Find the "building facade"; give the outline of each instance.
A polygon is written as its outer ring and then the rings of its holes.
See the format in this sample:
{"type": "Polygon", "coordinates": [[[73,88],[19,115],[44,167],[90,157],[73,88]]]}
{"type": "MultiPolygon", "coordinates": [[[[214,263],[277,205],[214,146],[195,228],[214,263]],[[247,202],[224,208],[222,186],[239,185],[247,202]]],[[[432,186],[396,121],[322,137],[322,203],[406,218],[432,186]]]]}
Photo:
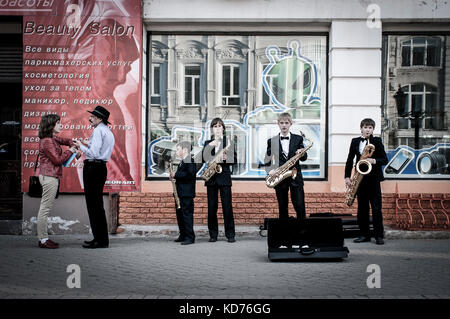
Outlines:
{"type": "MultiPolygon", "coordinates": [[[[191,141],[195,155],[209,136],[209,121],[216,116],[224,118],[230,138],[238,142],[238,162],[233,172],[233,204],[237,222],[241,224],[262,224],[263,218],[278,216],[274,191],[265,186],[263,180],[265,173],[260,166],[267,138],[277,133],[276,119],[278,112],[287,111],[293,115],[295,131],[302,131],[314,144],[304,170],[307,213],[327,212],[355,214],[355,207],[349,208],[342,203],[344,196],[344,167],[351,138],[359,135],[359,124],[362,118],[369,117],[376,121],[375,135],[382,137],[390,163],[383,168],[386,181],[382,183],[384,213],[387,224],[413,228],[448,227],[449,156],[447,48],[450,8],[445,2],[387,1],[363,2],[359,1],[327,2],[293,1],[242,1],[230,3],[226,1],[202,1],[188,4],[175,0],[162,3],[144,1],[144,25],[148,43],[145,61],[149,64],[145,85],[149,93],[144,105],[147,109],[145,162],[146,178],[142,185],[142,193],[121,193],[120,223],[174,223],[170,186],[165,180],[168,159],[172,157],[175,143],[180,140],[191,141]]],[[[204,183],[198,181],[195,217],[197,224],[205,224],[207,210],[204,183]]]]}
{"type": "MultiPolygon", "coordinates": [[[[15,219],[15,228],[26,234],[34,233],[39,200],[26,196],[27,180],[34,169],[38,115],[51,111],[65,116],[70,134],[88,137],[88,129],[83,122],[83,114],[100,103],[114,109],[113,131],[119,138],[105,192],[117,194],[116,201],[105,195],[106,207],[114,213],[112,232],[118,225],[176,225],[171,183],[168,179],[168,162],[173,159],[176,142],[190,140],[196,158],[210,135],[209,124],[214,117],[224,118],[228,138],[236,142],[238,162],[233,165],[233,206],[237,225],[261,225],[266,217],[276,217],[278,208],[274,191],[265,185],[262,164],[268,138],[278,133],[276,120],[279,113],[288,111],[294,119],[293,131],[302,133],[313,145],[303,166],[307,214],[325,212],[356,214],[356,203],[351,209],[344,205],[344,167],[351,138],[358,136],[360,119],[370,117],[376,121],[375,135],[382,137],[390,163],[384,167],[383,210],[386,224],[403,227],[445,229],[449,226],[450,176],[449,87],[450,5],[445,1],[386,0],[370,1],[298,1],[294,0],[248,1],[201,0],[196,2],[179,0],[127,1],[116,0],[105,6],[98,2],[0,1],[0,16],[3,57],[21,57],[22,77],[9,70],[0,76],[5,92],[13,92],[9,105],[19,105],[3,113],[1,150],[1,176],[10,183],[1,196],[0,226],[5,229],[6,222],[15,219]],[[40,47],[46,44],[47,53],[29,51],[40,47]],[[61,92],[49,92],[52,85],[64,88],[61,92]],[[42,83],[42,74],[55,77],[42,83]]],[[[61,198],[56,205],[51,223],[53,232],[89,232],[82,191],[83,186],[78,173],[83,165],[79,164],[66,170],[61,198]]],[[[206,187],[199,177],[195,202],[194,225],[207,225],[206,187]]],[[[199,163],[198,177],[205,167],[199,163]]]]}

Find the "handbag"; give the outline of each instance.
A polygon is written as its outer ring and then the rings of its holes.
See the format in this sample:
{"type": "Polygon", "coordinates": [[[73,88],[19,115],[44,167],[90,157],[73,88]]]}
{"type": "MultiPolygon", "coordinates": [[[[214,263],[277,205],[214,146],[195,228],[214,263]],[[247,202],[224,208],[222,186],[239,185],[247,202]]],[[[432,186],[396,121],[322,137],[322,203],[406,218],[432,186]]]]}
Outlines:
{"type": "Polygon", "coordinates": [[[29,178],[29,189],[28,194],[30,197],[41,198],[42,196],[42,185],[40,184],[39,177],[34,175],[36,174],[36,172],[37,164],[39,156],[39,153],[35,164],[34,174],[29,178]]]}

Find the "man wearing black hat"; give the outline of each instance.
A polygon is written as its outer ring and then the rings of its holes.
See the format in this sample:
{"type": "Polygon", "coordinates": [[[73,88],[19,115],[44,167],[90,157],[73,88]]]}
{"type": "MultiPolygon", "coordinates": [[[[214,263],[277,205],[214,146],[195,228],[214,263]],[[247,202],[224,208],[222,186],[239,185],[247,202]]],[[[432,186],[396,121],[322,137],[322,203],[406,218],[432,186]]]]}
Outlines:
{"type": "Polygon", "coordinates": [[[74,142],[81,150],[85,154],[86,158],[84,162],[83,175],[84,190],[87,208],[92,231],[94,239],[91,241],[86,241],[83,248],[107,248],[109,245],[108,231],[106,217],[103,202],[103,190],[107,175],[107,169],[106,164],[111,156],[115,141],[114,136],[108,126],[109,112],[103,106],[98,106],[92,111],[87,111],[91,114],[89,121],[94,130],[90,137],[88,145],[84,145],[78,140],[74,142]]]}

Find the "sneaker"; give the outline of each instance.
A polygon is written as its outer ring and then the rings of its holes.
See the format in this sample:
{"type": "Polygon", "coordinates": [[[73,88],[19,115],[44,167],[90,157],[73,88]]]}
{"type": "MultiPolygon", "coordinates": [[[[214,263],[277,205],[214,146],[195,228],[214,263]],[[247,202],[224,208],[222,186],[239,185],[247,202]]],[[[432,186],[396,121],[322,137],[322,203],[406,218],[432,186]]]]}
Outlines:
{"type": "Polygon", "coordinates": [[[43,245],[41,241],[40,240],[38,246],[41,248],[54,249],[59,248],[59,244],[58,244],[54,242],[49,239],[48,239],[43,245]]]}
{"type": "Polygon", "coordinates": [[[376,240],[376,244],[379,245],[383,245],[384,243],[384,242],[383,238],[379,237],[377,237],[376,240]]]}
{"type": "Polygon", "coordinates": [[[234,237],[230,237],[232,238],[228,238],[228,242],[231,243],[237,242],[236,241],[234,237]]]}

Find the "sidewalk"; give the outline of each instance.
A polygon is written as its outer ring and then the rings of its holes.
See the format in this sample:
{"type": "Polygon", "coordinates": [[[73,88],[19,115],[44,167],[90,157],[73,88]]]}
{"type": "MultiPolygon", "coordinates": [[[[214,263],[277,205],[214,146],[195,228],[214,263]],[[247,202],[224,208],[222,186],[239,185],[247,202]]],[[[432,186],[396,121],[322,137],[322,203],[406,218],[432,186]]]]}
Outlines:
{"type": "MultiPolygon", "coordinates": [[[[349,258],[335,262],[270,262],[267,257],[267,238],[259,236],[257,228],[249,229],[242,228],[237,231],[237,243],[227,243],[223,236],[215,243],[209,243],[201,229],[197,229],[197,239],[194,245],[184,246],[173,242],[177,232],[152,230],[145,236],[136,237],[130,229],[119,235],[111,235],[111,244],[109,249],[90,250],[81,248],[82,241],[92,239],[87,235],[61,235],[50,237],[60,243],[60,249],[48,250],[37,248],[37,239],[33,236],[0,236],[0,298],[108,298],[191,299],[214,298],[226,299],[303,298],[450,298],[450,246],[449,231],[439,235],[442,239],[404,239],[409,233],[387,231],[385,245],[379,247],[375,242],[356,244],[350,238],[344,241],[350,251],[349,258]],[[72,264],[79,265],[81,288],[68,288],[67,282],[73,271],[67,273],[67,267],[72,264]],[[381,288],[368,288],[367,281],[372,272],[367,272],[370,264],[379,265],[381,288]]],[[[146,234],[142,227],[142,235],[146,234]]]]}

